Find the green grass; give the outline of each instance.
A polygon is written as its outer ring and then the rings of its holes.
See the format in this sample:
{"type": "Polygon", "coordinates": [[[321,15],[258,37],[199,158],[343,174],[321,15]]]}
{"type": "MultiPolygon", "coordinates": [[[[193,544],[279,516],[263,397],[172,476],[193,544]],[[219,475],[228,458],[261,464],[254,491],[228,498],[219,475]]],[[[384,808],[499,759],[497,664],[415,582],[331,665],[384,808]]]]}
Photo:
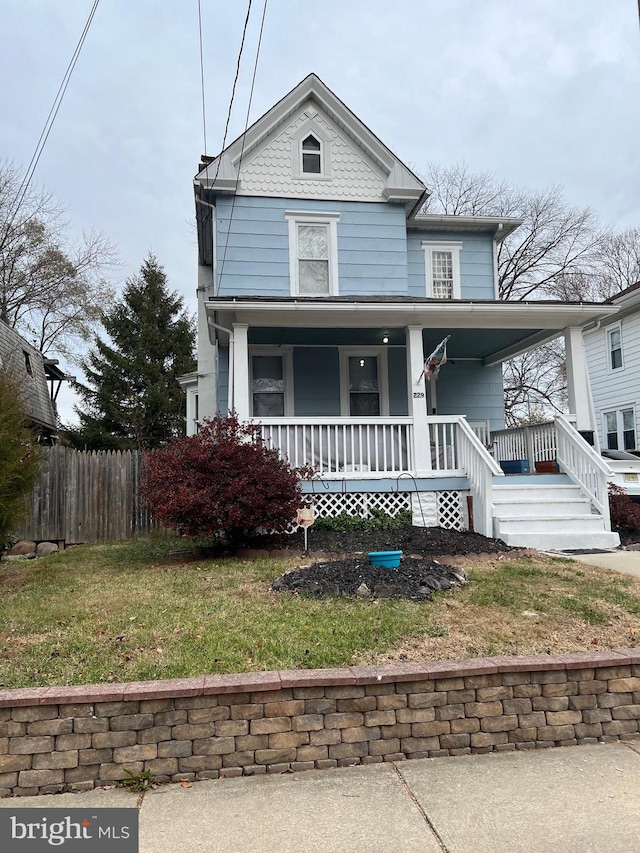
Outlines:
{"type": "Polygon", "coordinates": [[[316,600],[269,592],[270,582],[287,568],[285,562],[269,559],[246,562],[230,559],[182,563],[168,555],[176,549],[176,540],[159,539],[99,546],[81,546],[39,561],[4,564],[0,572],[0,643],[1,647],[0,684],[6,687],[153,679],[221,672],[347,665],[363,650],[381,651],[406,634],[438,632],[430,609],[409,601],[316,600]]]}
{"type": "MultiPolygon", "coordinates": [[[[640,581],[560,559],[503,558],[492,564],[470,564],[468,586],[455,592],[436,595],[431,603],[389,600],[314,599],[270,592],[271,581],[294,564],[266,558],[248,562],[234,559],[186,560],[177,552],[195,544],[187,539],[160,538],[113,544],[75,547],[53,557],[27,562],[3,562],[0,566],[0,686],[8,687],[77,684],[166,678],[238,671],[342,666],[387,656],[392,659],[474,656],[552,648],[561,638],[563,627],[578,621],[607,640],[608,627],[623,615],[625,632],[640,622],[640,581]],[[549,625],[546,637],[540,622],[529,646],[522,611],[536,611],[549,625]]],[[[624,644],[625,633],[611,638],[612,646],[624,644]]],[[[595,635],[586,632],[585,645],[595,635]]]]}

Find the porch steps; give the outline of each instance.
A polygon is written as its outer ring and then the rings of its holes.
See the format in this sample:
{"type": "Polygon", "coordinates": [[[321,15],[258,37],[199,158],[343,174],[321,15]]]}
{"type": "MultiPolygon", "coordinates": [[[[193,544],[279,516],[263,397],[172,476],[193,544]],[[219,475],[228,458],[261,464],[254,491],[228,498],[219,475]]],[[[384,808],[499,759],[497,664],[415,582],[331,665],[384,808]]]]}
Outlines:
{"type": "Polygon", "coordinates": [[[493,500],[494,536],[511,546],[563,550],[617,547],[620,543],[618,534],[605,530],[603,517],[594,510],[589,500],[566,475],[545,475],[543,480],[534,474],[526,477],[495,479],[493,483],[493,500]]]}

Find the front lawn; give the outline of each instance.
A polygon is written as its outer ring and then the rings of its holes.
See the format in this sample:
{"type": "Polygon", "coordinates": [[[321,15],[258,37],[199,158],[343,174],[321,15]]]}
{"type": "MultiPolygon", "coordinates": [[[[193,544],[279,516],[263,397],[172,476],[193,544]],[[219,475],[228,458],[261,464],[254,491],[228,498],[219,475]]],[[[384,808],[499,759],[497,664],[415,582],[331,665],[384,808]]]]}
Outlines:
{"type": "Polygon", "coordinates": [[[183,539],[154,539],[115,544],[75,547],[52,557],[26,562],[3,562],[0,566],[0,686],[7,687],[58,685],[165,678],[234,671],[328,667],[377,661],[461,658],[495,654],[525,654],[631,646],[640,630],[640,581],[562,559],[497,556],[488,562],[468,562],[469,584],[462,590],[437,594],[431,602],[392,600],[309,599],[269,591],[272,580],[295,563],[265,558],[254,561],[227,559],[188,560],[178,552],[189,544],[183,539]]]}

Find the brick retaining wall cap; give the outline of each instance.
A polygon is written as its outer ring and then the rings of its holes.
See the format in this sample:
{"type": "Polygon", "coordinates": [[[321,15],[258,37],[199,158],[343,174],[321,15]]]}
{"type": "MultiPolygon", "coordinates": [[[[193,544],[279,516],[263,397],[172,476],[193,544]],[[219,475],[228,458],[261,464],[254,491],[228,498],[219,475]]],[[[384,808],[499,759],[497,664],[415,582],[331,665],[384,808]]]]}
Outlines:
{"type": "MultiPolygon", "coordinates": [[[[300,688],[304,687],[325,686],[354,685],[357,683],[353,668],[330,668],[328,669],[304,670],[294,670],[280,671],[279,674],[282,688],[295,687],[300,688]]],[[[378,669],[383,669],[386,667],[381,667],[378,669]]]]}
{"type": "MultiPolygon", "coordinates": [[[[588,668],[592,668],[621,665],[630,663],[628,656],[624,651],[607,650],[602,652],[581,652],[558,655],[557,657],[565,661],[567,668],[575,669],[583,667],[588,668]]],[[[640,661],[640,654],[637,659],[640,661]]]]}
{"type": "Polygon", "coordinates": [[[124,700],[129,701],[147,699],[159,699],[196,696],[203,695],[205,676],[199,677],[171,679],[142,682],[135,682],[127,684],[124,693],[124,700]]]}
{"type": "Polygon", "coordinates": [[[258,672],[225,674],[204,676],[203,695],[265,691],[282,688],[280,674],[276,671],[270,672],[258,672]]]}
{"type": "Polygon", "coordinates": [[[98,702],[112,702],[219,694],[267,691],[291,687],[359,685],[381,682],[415,681],[511,672],[544,671],[640,664],[640,649],[617,649],[611,650],[554,655],[514,656],[501,656],[458,661],[426,661],[325,669],[238,673],[116,684],[101,684],[60,687],[23,688],[0,690],[0,707],[19,707],[40,705],[87,704],[98,702]]]}

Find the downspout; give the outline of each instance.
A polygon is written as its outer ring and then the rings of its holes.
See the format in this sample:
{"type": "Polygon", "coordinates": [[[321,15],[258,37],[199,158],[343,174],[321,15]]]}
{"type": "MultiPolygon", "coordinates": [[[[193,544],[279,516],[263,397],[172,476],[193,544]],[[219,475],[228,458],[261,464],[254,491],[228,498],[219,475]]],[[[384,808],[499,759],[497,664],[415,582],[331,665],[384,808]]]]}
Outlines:
{"type": "MultiPolygon", "coordinates": [[[[601,448],[599,434],[599,425],[596,420],[590,374],[587,375],[588,401],[590,415],[593,427],[594,441],[594,448],[597,454],[601,455],[601,448]]],[[[599,331],[602,321],[601,318],[588,324],[582,328],[583,340],[585,331],[599,331]]]]}

